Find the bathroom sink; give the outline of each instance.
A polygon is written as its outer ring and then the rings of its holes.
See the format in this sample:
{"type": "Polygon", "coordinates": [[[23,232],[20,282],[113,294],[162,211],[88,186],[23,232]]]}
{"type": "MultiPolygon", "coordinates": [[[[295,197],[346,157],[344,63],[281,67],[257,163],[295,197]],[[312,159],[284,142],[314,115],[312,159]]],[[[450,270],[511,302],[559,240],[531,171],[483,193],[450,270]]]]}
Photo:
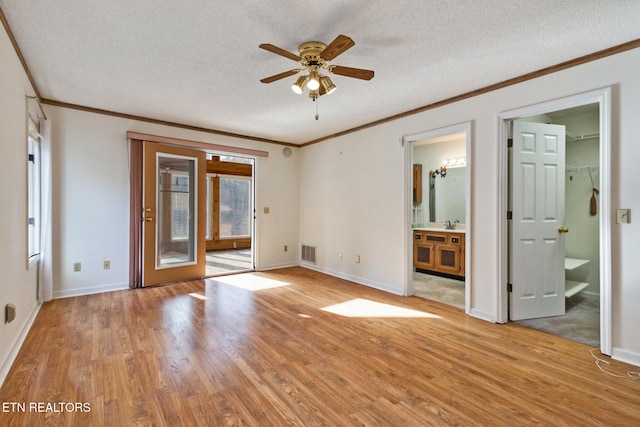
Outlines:
{"type": "Polygon", "coordinates": [[[454,229],[447,229],[445,223],[433,222],[429,222],[429,223],[418,226],[413,227],[414,230],[425,231],[441,231],[459,233],[465,233],[465,224],[456,223],[454,229]]]}

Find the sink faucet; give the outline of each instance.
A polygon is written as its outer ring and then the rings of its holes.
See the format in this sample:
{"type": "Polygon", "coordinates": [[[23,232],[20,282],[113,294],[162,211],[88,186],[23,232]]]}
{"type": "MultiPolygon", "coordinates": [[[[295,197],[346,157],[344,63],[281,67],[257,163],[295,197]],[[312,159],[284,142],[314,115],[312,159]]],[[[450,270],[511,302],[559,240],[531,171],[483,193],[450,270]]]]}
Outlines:
{"type": "Polygon", "coordinates": [[[445,223],[445,229],[453,229],[455,228],[455,224],[452,224],[450,220],[447,220],[445,223]]]}

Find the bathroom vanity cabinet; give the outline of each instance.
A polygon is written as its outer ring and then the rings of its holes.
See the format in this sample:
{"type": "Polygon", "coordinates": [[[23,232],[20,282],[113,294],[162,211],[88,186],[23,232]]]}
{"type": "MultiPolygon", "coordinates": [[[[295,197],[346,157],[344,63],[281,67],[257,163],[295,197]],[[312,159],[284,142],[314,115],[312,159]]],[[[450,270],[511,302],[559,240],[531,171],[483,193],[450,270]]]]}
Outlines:
{"type": "Polygon", "coordinates": [[[455,276],[464,277],[465,273],[465,236],[464,232],[441,230],[434,231],[417,229],[413,231],[414,252],[413,259],[415,268],[423,270],[455,276]]]}

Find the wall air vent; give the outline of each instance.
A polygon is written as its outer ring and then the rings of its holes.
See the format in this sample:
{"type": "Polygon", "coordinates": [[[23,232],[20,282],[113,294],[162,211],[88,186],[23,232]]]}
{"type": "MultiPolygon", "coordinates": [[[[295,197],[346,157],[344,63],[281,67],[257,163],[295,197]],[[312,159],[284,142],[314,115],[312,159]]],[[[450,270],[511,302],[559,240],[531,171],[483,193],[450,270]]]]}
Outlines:
{"type": "Polygon", "coordinates": [[[305,261],[310,262],[315,264],[316,262],[316,248],[312,246],[305,245],[303,244],[301,248],[301,257],[302,261],[305,261]]]}

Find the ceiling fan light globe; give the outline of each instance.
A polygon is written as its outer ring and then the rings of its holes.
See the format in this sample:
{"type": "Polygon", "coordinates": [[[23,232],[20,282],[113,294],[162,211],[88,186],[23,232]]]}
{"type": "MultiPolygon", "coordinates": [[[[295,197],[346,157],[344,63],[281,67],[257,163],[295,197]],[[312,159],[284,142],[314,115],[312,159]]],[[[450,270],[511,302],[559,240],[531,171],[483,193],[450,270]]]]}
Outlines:
{"type": "Polygon", "coordinates": [[[297,94],[302,94],[303,90],[308,78],[307,76],[300,76],[292,86],[291,86],[293,91],[297,94]]]}
{"type": "Polygon", "coordinates": [[[322,76],[320,79],[321,82],[323,87],[326,94],[330,94],[336,90],[336,87],[332,82],[330,78],[326,76],[322,76]]]}
{"type": "Polygon", "coordinates": [[[319,81],[315,79],[310,79],[307,84],[308,89],[311,90],[315,90],[319,89],[320,85],[319,81]]]}
{"type": "Polygon", "coordinates": [[[309,76],[309,78],[307,82],[307,88],[310,90],[315,91],[313,90],[318,90],[320,86],[320,81],[318,73],[316,70],[311,70],[309,76]]]}

